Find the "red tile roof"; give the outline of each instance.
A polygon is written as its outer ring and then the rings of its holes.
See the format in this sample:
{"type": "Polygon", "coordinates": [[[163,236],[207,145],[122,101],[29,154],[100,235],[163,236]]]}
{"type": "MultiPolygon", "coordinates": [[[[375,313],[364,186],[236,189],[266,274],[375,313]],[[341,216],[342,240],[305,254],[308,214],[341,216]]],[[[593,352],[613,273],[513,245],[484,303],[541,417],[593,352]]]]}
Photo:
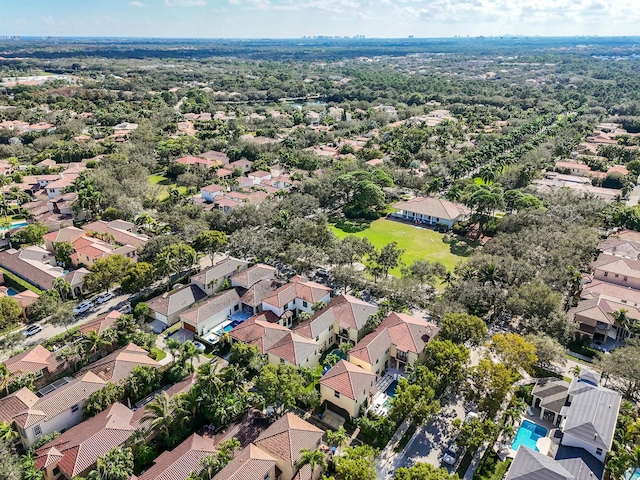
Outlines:
{"type": "Polygon", "coordinates": [[[7,423],[11,423],[15,417],[23,412],[27,411],[37,402],[40,397],[37,396],[26,387],[24,387],[19,390],[1,399],[0,400],[0,422],[7,423]]]}
{"type": "Polygon", "coordinates": [[[309,321],[301,324],[293,331],[309,338],[314,338],[327,329],[330,325],[337,324],[342,328],[353,329],[359,331],[364,327],[369,317],[378,312],[378,307],[355,297],[348,295],[340,295],[333,298],[326,307],[316,312],[309,321]]]}
{"type": "Polygon", "coordinates": [[[94,331],[99,334],[105,331],[105,330],[114,326],[116,321],[122,314],[116,310],[112,310],[112,311],[95,319],[85,323],[80,326],[79,330],[82,334],[87,335],[90,331],[94,331]]]}
{"type": "Polygon", "coordinates": [[[254,444],[274,457],[282,459],[290,465],[294,467],[301,457],[300,451],[303,449],[315,450],[321,443],[324,431],[316,427],[295,415],[291,413],[287,413],[268,428],[255,440],[254,444]]]}
{"type": "Polygon", "coordinates": [[[253,444],[250,444],[236,455],[212,480],[263,480],[268,473],[275,467],[277,460],[268,453],[253,444]]]}
{"type": "Polygon", "coordinates": [[[300,365],[312,355],[317,355],[319,347],[315,340],[303,337],[289,330],[286,335],[273,345],[267,352],[294,365],[300,365]]]}
{"type": "Polygon", "coordinates": [[[129,345],[110,354],[97,361],[92,363],[81,369],[77,375],[82,375],[88,372],[92,372],[102,379],[116,383],[120,381],[130,373],[136,366],[145,365],[151,366],[156,368],[160,366],[157,362],[148,356],[148,352],[131,342],[129,345]]]}
{"type": "Polygon", "coordinates": [[[377,359],[393,344],[399,350],[405,352],[412,352],[418,354],[422,352],[426,343],[437,335],[439,328],[434,324],[422,319],[405,314],[392,312],[382,321],[375,331],[366,336],[351,349],[349,355],[372,364],[377,359]]]}
{"type": "Polygon", "coordinates": [[[25,351],[8,359],[4,362],[11,374],[15,374],[31,372],[37,373],[45,368],[51,374],[57,371],[60,367],[62,362],[56,360],[56,354],[48,350],[40,345],[25,351]]]}
{"type": "Polygon", "coordinates": [[[319,383],[343,395],[354,400],[359,396],[368,392],[375,383],[376,379],[376,375],[367,371],[362,368],[344,360],[341,360],[324,374],[319,383]]]}
{"type": "Polygon", "coordinates": [[[115,403],[98,415],[77,425],[43,446],[36,451],[35,467],[41,469],[55,463],[68,478],[75,477],[94,465],[98,457],[102,456],[115,447],[123,444],[135,429],[131,422],[134,411],[119,403],[115,403]]]}
{"type": "Polygon", "coordinates": [[[154,462],[153,466],[142,474],[138,476],[138,480],[183,480],[187,478],[192,471],[199,472],[203,469],[199,461],[204,457],[216,451],[212,439],[193,434],[173,450],[162,453],[154,462]]]}
{"type": "Polygon", "coordinates": [[[230,336],[234,339],[258,347],[261,354],[266,354],[269,349],[290,332],[287,328],[277,324],[278,317],[270,311],[265,311],[251,317],[237,326],[230,332],[230,336]]]}
{"type": "Polygon", "coordinates": [[[271,296],[264,299],[264,302],[277,308],[281,308],[297,298],[312,303],[320,300],[331,292],[331,288],[309,280],[299,276],[296,276],[290,279],[289,283],[283,286],[279,289],[271,296]]]}

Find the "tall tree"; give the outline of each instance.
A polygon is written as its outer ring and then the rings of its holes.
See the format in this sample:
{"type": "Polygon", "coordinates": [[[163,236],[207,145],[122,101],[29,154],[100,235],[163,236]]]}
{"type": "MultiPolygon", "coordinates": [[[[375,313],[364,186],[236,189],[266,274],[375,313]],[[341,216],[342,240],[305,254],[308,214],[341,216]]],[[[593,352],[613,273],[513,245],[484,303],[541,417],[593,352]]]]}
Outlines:
{"type": "Polygon", "coordinates": [[[227,236],[222,232],[214,230],[210,230],[200,233],[194,240],[192,246],[197,251],[205,253],[210,257],[212,266],[214,263],[215,253],[224,251],[227,245],[227,236]]]}
{"type": "Polygon", "coordinates": [[[315,470],[318,467],[322,469],[326,468],[327,464],[326,458],[325,454],[321,451],[317,449],[313,450],[305,449],[304,448],[300,450],[301,456],[299,460],[296,465],[299,470],[305,465],[310,465],[311,471],[311,478],[313,478],[315,470]]]}
{"type": "Polygon", "coordinates": [[[165,442],[171,436],[171,426],[174,420],[174,405],[167,393],[164,391],[159,394],[150,402],[145,407],[145,415],[141,418],[141,422],[150,422],[149,427],[150,431],[161,435],[165,442]]]}
{"type": "Polygon", "coordinates": [[[444,340],[449,340],[455,343],[463,344],[468,342],[472,345],[478,345],[483,341],[487,334],[487,327],[485,322],[480,318],[473,315],[453,313],[446,313],[440,324],[439,339],[444,340]]]}
{"type": "Polygon", "coordinates": [[[96,468],[90,472],[87,478],[89,480],[128,480],[133,475],[134,461],[132,450],[130,448],[120,446],[116,447],[97,459],[96,468]]]}
{"type": "Polygon", "coordinates": [[[108,291],[111,286],[121,280],[131,266],[131,260],[123,255],[115,254],[95,261],[91,269],[91,273],[85,277],[85,282],[89,289],[97,291],[106,290],[108,291]]]}

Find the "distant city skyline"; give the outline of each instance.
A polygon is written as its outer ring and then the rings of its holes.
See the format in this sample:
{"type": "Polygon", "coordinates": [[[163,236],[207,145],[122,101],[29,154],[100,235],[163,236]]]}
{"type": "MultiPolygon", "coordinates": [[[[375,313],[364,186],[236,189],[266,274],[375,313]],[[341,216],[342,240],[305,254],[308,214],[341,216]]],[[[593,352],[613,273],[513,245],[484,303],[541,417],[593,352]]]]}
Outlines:
{"type": "Polygon", "coordinates": [[[3,4],[0,20],[0,36],[78,36],[200,38],[299,38],[305,36],[364,36],[378,38],[480,36],[523,35],[556,36],[595,35],[604,36],[624,36],[639,35],[640,11],[627,0],[521,0],[55,0],[30,0],[3,4]]]}

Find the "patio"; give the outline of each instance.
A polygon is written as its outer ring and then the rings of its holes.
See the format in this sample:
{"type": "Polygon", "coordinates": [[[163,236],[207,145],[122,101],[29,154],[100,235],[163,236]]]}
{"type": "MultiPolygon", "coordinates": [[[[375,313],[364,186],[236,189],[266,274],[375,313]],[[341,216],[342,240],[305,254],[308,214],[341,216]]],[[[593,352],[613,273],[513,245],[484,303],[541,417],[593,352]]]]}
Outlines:
{"type": "Polygon", "coordinates": [[[224,332],[228,332],[251,317],[254,314],[243,310],[239,310],[231,315],[224,321],[203,335],[203,338],[211,344],[215,344],[219,339],[220,335],[224,332]]]}

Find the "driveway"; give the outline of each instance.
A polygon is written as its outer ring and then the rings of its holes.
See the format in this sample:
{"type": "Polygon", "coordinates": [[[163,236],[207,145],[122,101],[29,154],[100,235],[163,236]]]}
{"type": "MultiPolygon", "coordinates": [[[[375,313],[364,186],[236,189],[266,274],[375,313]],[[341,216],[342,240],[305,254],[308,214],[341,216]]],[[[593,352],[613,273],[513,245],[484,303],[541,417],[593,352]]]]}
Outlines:
{"type": "MultiPolygon", "coordinates": [[[[432,422],[418,429],[408,444],[404,451],[398,458],[396,462],[395,468],[405,467],[409,467],[418,462],[429,463],[436,467],[447,466],[441,463],[441,456],[446,450],[453,438],[453,431],[452,423],[455,418],[463,420],[465,416],[464,400],[461,395],[454,398],[449,404],[445,406],[432,422]]],[[[390,474],[385,478],[391,478],[390,474]]]]}

